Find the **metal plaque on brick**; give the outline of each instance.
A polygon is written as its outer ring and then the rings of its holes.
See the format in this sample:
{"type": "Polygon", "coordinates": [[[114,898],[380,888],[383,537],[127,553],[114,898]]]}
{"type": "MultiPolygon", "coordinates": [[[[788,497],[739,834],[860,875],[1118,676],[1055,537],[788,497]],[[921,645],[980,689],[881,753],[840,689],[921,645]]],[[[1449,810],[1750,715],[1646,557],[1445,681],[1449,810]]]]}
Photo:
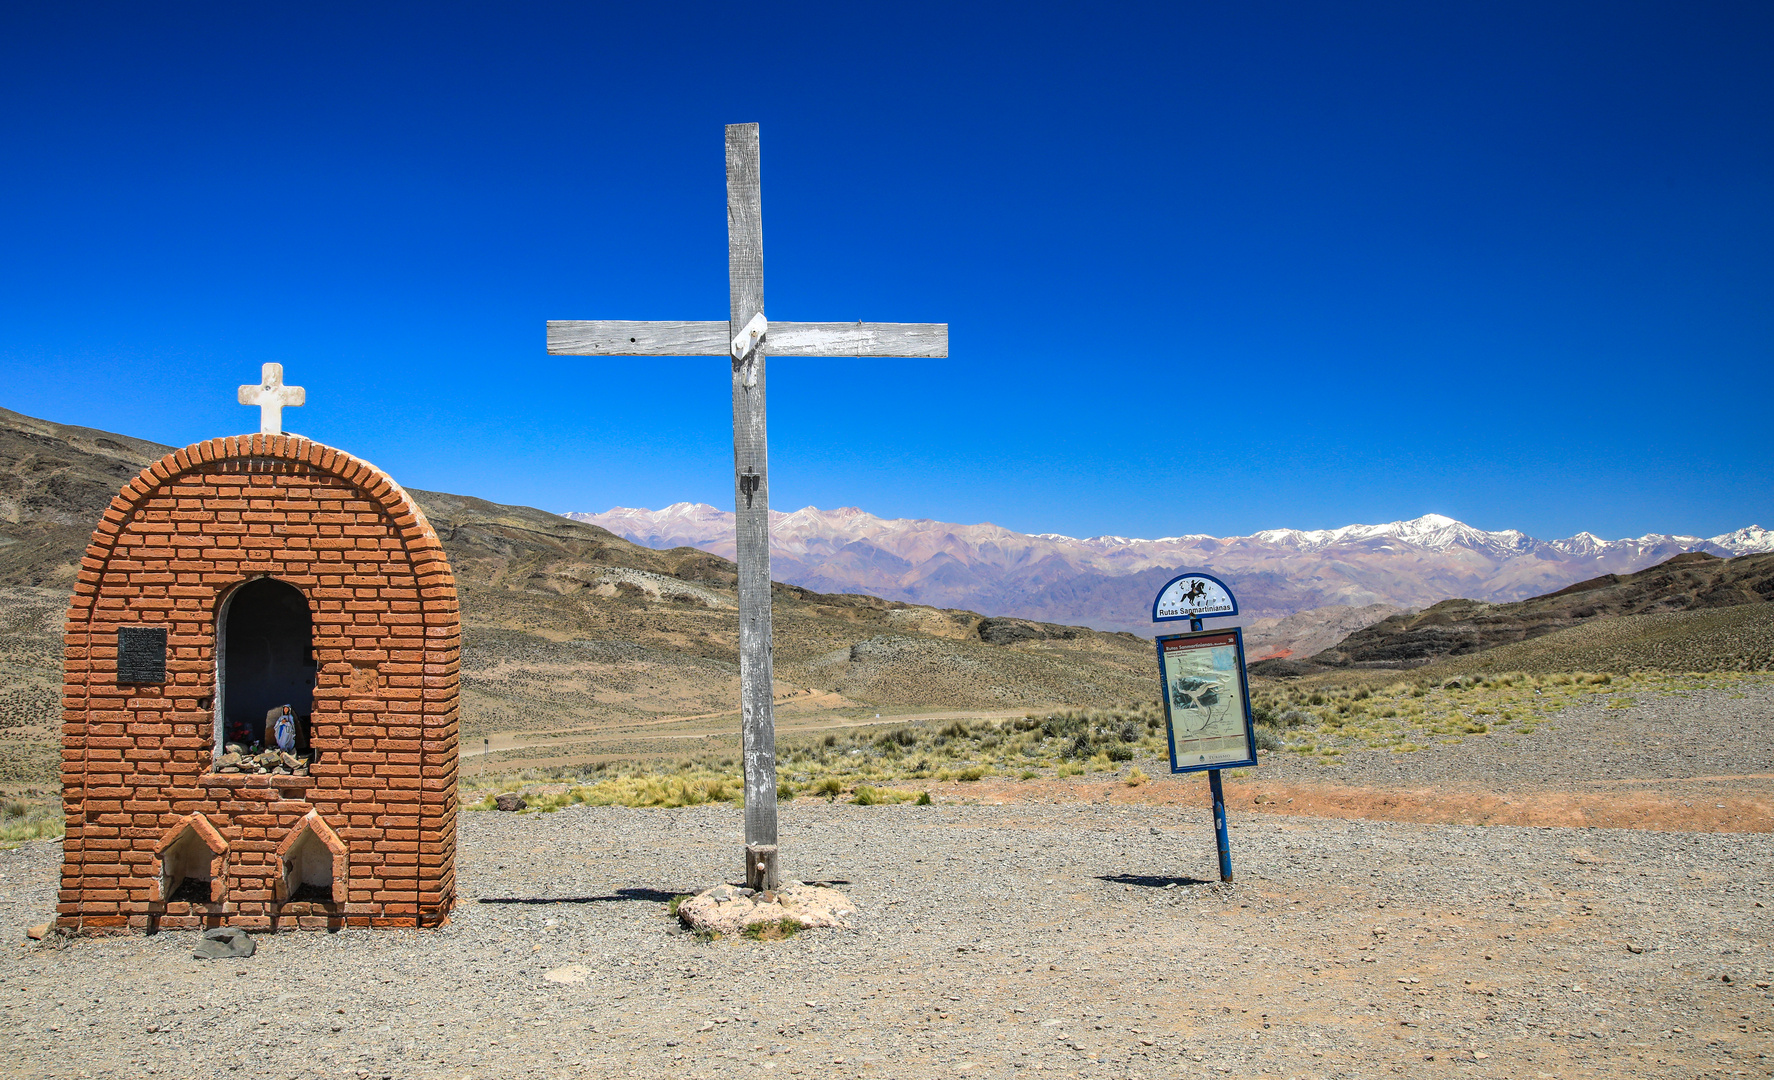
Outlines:
{"type": "Polygon", "coordinates": [[[119,627],[117,638],[117,681],[121,683],[157,683],[166,681],[167,628],[161,626],[151,627],[119,627]]]}

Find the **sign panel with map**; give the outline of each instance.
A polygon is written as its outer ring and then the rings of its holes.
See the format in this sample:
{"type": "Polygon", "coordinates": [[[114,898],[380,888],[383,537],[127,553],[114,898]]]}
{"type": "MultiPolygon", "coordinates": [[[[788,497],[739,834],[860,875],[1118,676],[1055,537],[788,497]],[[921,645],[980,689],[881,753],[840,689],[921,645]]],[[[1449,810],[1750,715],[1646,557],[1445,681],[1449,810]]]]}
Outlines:
{"type": "Polygon", "coordinates": [[[1173,773],[1253,766],[1257,764],[1241,633],[1237,627],[1156,638],[1173,773]]]}

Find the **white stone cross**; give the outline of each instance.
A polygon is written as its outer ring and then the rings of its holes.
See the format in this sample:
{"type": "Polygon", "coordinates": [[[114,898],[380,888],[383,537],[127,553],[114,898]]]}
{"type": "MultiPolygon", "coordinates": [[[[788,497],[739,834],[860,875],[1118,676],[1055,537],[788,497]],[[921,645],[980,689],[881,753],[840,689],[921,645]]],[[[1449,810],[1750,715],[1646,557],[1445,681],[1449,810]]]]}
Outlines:
{"type": "Polygon", "coordinates": [[[262,366],[262,385],[241,385],[238,390],[239,404],[259,407],[261,411],[261,433],[269,435],[282,434],[281,411],[284,406],[298,407],[305,404],[305,388],[297,386],[284,386],[281,364],[267,363],[262,366]]]}
{"type": "Polygon", "coordinates": [[[547,344],[550,355],[605,356],[722,356],[731,361],[739,618],[739,646],[745,798],[746,881],[753,888],[774,888],[778,882],[777,799],[773,713],[773,671],[765,395],[765,352],[778,356],[947,358],[947,324],[863,323],[793,323],[764,319],[760,163],[758,124],[726,126],[727,210],[729,229],[730,318],[727,322],[548,321],[547,344]]]}

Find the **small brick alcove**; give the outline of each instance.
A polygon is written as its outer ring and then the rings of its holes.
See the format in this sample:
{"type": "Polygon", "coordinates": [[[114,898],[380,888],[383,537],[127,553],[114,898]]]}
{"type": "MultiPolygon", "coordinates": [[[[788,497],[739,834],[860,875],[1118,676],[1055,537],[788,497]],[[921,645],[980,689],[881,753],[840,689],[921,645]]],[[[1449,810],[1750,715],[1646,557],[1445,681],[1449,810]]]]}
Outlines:
{"type": "Polygon", "coordinates": [[[80,930],[234,925],[254,929],[438,925],[454,901],[460,623],[455,583],[437,536],[411,498],[381,470],[339,451],[290,434],[216,439],[179,450],[151,466],[124,488],[95,530],[81,568],[65,627],[63,782],[67,828],[58,924],[80,930]],[[266,703],[290,705],[300,736],[294,753],[240,743],[264,741],[266,703]]]}

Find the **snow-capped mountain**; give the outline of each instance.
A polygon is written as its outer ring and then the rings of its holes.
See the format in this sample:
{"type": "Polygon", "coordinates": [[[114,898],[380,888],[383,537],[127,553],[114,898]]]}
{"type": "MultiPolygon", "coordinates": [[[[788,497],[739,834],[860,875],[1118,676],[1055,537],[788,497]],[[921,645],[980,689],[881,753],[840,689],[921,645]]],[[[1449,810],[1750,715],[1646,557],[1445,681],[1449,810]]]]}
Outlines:
{"type": "Polygon", "coordinates": [[[1774,532],[1763,528],[1758,525],[1752,525],[1733,532],[1710,538],[1709,542],[1737,554],[1767,553],[1774,550],[1774,532]]]}
{"type": "MultiPolygon", "coordinates": [[[[1656,534],[1608,541],[1587,533],[1547,542],[1514,530],[1488,532],[1435,513],[1407,521],[1324,530],[1275,529],[1227,539],[1195,534],[1149,540],[1114,536],[1080,539],[1058,534],[1022,534],[990,524],[961,525],[922,519],[883,519],[856,508],[807,509],[772,513],[772,576],[778,580],[829,592],[861,591],[893,599],[1102,628],[1150,632],[1150,599],[1166,578],[1184,570],[1207,569],[1231,583],[1248,617],[1277,617],[1332,604],[1420,607],[1455,596],[1499,602],[1522,599],[1607,573],[1628,573],[1692,550],[1727,556],[1774,551],[1774,533],[1755,525],[1713,538],[1656,534]]],[[[603,514],[566,514],[652,548],[691,546],[732,558],[734,515],[705,504],[677,503],[658,511],[617,507],[603,514]]]]}

